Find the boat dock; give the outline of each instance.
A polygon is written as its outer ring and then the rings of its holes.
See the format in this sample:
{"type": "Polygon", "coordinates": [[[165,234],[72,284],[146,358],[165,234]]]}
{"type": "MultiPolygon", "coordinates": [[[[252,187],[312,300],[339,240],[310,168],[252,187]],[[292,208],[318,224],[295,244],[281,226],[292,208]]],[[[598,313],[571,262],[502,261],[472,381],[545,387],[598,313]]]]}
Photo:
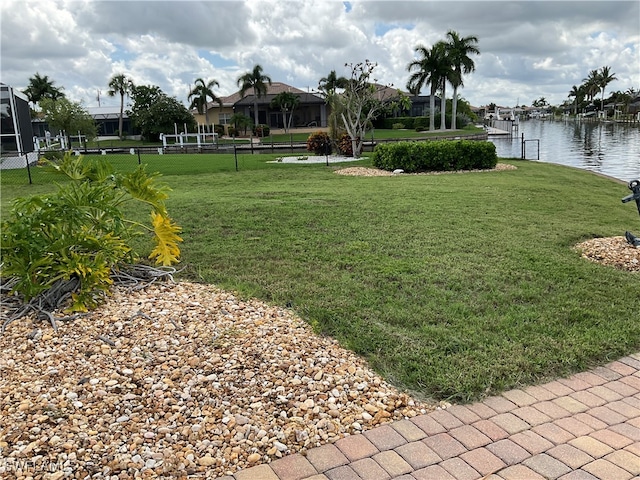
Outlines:
{"type": "Polygon", "coordinates": [[[485,126],[484,128],[489,136],[506,135],[511,135],[511,132],[506,130],[501,129],[489,126],[485,126]]]}

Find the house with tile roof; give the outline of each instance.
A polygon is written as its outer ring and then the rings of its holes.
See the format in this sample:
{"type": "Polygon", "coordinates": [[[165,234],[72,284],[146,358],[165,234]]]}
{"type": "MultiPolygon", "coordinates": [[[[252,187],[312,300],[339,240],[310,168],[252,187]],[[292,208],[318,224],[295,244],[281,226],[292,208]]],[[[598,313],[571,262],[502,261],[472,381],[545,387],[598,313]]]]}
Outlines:
{"type": "MultiPolygon", "coordinates": [[[[284,128],[284,120],[282,111],[270,107],[271,102],[276,95],[283,92],[289,92],[299,96],[299,104],[293,111],[292,127],[325,127],[327,123],[327,107],[323,98],[317,93],[307,92],[280,82],[274,82],[267,86],[267,93],[257,99],[258,115],[259,123],[269,125],[272,129],[284,128]]],[[[245,96],[241,97],[239,91],[231,95],[221,98],[222,106],[216,102],[211,102],[207,105],[209,116],[209,121],[213,124],[230,125],[233,114],[241,113],[251,118],[254,118],[254,96],[253,92],[247,92],[245,96]]],[[[205,124],[205,115],[194,112],[194,116],[199,124],[205,124]]]]}
{"type": "MultiPolygon", "coordinates": [[[[299,97],[299,104],[293,112],[292,127],[326,127],[329,113],[329,108],[322,96],[316,92],[307,92],[281,82],[274,82],[267,86],[267,94],[257,99],[259,123],[267,125],[273,129],[279,129],[284,127],[283,113],[278,109],[271,108],[270,104],[274,97],[283,92],[291,92],[299,97]]],[[[208,107],[209,121],[213,124],[230,125],[232,116],[236,113],[241,113],[254,119],[254,96],[252,92],[248,92],[242,98],[239,91],[221,98],[222,106],[216,102],[209,102],[208,107]]],[[[429,103],[429,96],[411,96],[412,108],[406,112],[397,112],[398,115],[419,116],[428,115],[429,103]]],[[[378,85],[376,95],[380,100],[388,101],[398,96],[399,90],[389,86],[378,85]]],[[[200,115],[194,109],[193,114],[199,124],[205,125],[205,114],[200,115]]],[[[436,108],[440,107],[440,99],[436,97],[436,108]]]]}

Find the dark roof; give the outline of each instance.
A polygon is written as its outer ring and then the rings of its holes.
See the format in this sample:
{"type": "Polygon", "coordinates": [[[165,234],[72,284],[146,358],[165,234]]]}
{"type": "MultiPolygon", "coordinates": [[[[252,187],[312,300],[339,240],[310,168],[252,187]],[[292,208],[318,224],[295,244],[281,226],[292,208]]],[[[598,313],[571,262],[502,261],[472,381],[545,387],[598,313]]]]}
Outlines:
{"type": "MultiPolygon", "coordinates": [[[[304,91],[286,84],[279,82],[272,82],[272,85],[267,84],[267,95],[258,98],[258,104],[261,105],[269,104],[275,96],[283,92],[290,92],[298,96],[301,104],[321,104],[325,103],[323,98],[316,94],[304,91]]],[[[254,104],[254,96],[252,91],[246,91],[244,98],[240,94],[240,90],[228,96],[220,98],[224,106],[249,106],[254,104]]],[[[210,103],[209,108],[215,107],[217,103],[210,103]]]]}
{"type": "MultiPolygon", "coordinates": [[[[258,98],[258,104],[261,105],[270,104],[274,97],[279,94],[285,92],[293,93],[299,97],[300,104],[324,104],[325,102],[323,98],[316,94],[304,91],[280,82],[272,82],[272,84],[267,86],[267,94],[258,98]]],[[[239,92],[233,95],[238,95],[239,100],[235,102],[235,105],[242,106],[249,106],[254,104],[254,97],[253,92],[247,91],[244,98],[240,98],[239,92]]]]}
{"type": "MultiPolygon", "coordinates": [[[[325,100],[318,96],[311,93],[297,93],[291,92],[299,97],[300,104],[324,104],[325,100]]],[[[248,94],[243,98],[234,104],[240,106],[252,106],[254,103],[254,94],[248,94]]],[[[265,96],[260,97],[256,100],[259,105],[263,105],[270,104],[273,99],[278,94],[271,94],[269,93],[265,96]]]]}

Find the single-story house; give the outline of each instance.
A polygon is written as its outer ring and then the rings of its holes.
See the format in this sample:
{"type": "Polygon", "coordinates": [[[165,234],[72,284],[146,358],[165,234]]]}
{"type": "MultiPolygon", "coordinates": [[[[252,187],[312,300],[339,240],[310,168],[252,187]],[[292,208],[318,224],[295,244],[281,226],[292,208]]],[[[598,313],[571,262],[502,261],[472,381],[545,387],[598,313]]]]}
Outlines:
{"type": "MultiPolygon", "coordinates": [[[[272,128],[284,128],[283,112],[279,109],[271,108],[270,104],[274,97],[283,92],[289,92],[298,96],[299,104],[293,111],[292,127],[313,126],[323,127],[327,125],[327,107],[323,98],[317,93],[304,91],[280,82],[274,82],[267,86],[267,93],[257,99],[258,117],[259,123],[268,125],[272,128]]],[[[221,98],[222,105],[216,102],[209,102],[207,106],[210,124],[229,125],[232,116],[237,113],[241,113],[253,119],[254,115],[254,95],[252,91],[247,92],[242,98],[239,91],[221,98]]],[[[204,125],[206,121],[206,116],[194,110],[193,114],[199,124],[204,125]]]]}
{"type": "MultiPolygon", "coordinates": [[[[118,134],[120,110],[120,105],[115,106],[86,107],[86,110],[94,119],[97,129],[98,136],[117,136],[118,134]]],[[[134,132],[131,121],[127,115],[125,106],[125,110],[123,113],[123,131],[125,135],[132,135],[140,132],[134,132]]]]}
{"type": "MultiPolygon", "coordinates": [[[[271,102],[276,95],[283,92],[291,92],[299,97],[299,104],[293,111],[292,127],[326,127],[329,113],[329,107],[322,96],[316,92],[307,92],[280,82],[274,82],[267,86],[267,94],[257,99],[258,115],[259,123],[268,125],[272,128],[283,128],[284,124],[283,111],[269,107],[271,102]]],[[[254,95],[252,91],[248,91],[245,96],[241,97],[239,91],[229,96],[221,98],[222,106],[216,102],[208,102],[209,124],[229,125],[233,113],[241,113],[253,119],[254,115],[254,95]]],[[[397,111],[393,116],[425,116],[429,114],[429,108],[430,96],[409,96],[412,104],[411,109],[405,112],[397,111]]],[[[380,100],[389,101],[397,97],[400,90],[387,86],[378,85],[377,96],[380,100]]],[[[193,111],[197,122],[203,126],[206,122],[205,115],[193,111]]],[[[436,110],[440,108],[440,98],[435,97],[436,110]]]]}

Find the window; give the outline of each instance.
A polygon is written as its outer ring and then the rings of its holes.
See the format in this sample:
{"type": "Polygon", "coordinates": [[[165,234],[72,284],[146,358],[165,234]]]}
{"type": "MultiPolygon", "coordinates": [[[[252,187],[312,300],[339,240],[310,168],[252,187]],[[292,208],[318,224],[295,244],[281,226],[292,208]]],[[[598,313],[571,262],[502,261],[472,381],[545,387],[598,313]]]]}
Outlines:
{"type": "Polygon", "coordinates": [[[230,113],[220,113],[219,116],[219,124],[222,125],[228,125],[232,122],[230,121],[232,114],[230,113]]]}

